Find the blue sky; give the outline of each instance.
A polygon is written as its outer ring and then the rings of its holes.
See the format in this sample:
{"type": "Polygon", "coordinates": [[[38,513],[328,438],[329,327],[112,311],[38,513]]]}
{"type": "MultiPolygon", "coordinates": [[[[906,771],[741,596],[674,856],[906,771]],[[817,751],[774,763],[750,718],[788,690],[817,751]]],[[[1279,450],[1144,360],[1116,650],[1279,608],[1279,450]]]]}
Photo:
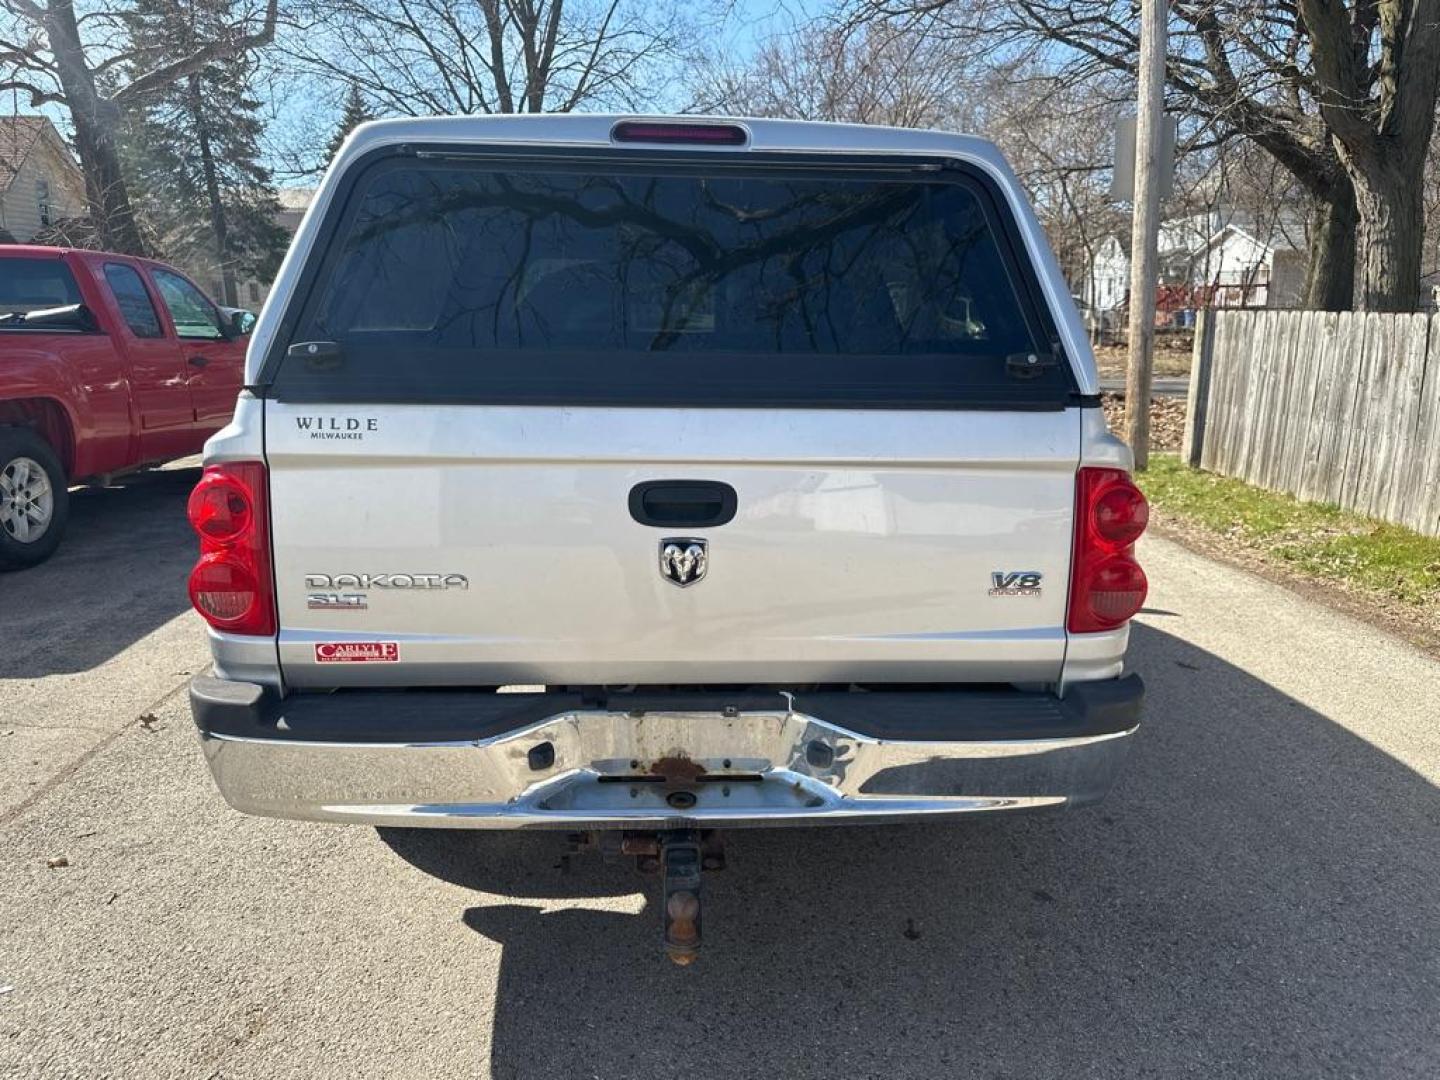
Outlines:
{"type": "MultiPolygon", "coordinates": [[[[298,174],[303,165],[312,164],[298,159],[328,142],[339,116],[339,92],[335,87],[289,78],[276,78],[269,92],[260,95],[268,107],[265,163],[273,170],[280,186],[312,186],[319,177],[298,174]]],[[[724,26],[719,38],[725,51],[738,59],[755,49],[765,38],[790,31],[830,6],[823,0],[727,0],[724,26]]],[[[683,106],[683,102],[655,102],[657,110],[683,106]]],[[[714,0],[717,12],[722,8],[719,0],[714,0]]]]}
{"type": "Polygon", "coordinates": [[[735,43],[742,47],[751,47],[768,34],[787,30],[813,16],[823,9],[823,5],[812,0],[734,0],[731,18],[735,25],[735,43]]]}

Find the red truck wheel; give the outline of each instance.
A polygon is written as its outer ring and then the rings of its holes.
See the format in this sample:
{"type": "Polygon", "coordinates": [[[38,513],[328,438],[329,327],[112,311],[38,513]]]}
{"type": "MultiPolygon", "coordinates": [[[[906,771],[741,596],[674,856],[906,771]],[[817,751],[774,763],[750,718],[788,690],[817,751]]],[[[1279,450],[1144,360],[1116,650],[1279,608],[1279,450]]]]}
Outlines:
{"type": "Polygon", "coordinates": [[[58,548],[68,515],[68,494],[65,474],[55,453],[45,440],[28,428],[0,427],[0,570],[33,566],[47,559],[58,548]]]}

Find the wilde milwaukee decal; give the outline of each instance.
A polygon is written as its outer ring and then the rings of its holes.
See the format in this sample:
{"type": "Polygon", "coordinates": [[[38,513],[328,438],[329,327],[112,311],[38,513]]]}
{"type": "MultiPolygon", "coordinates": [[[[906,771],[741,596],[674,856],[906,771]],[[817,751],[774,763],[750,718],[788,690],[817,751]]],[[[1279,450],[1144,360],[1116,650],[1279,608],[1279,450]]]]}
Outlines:
{"type": "Polygon", "coordinates": [[[294,419],[298,430],[308,434],[311,439],[332,440],[338,439],[353,440],[363,440],[366,434],[378,431],[378,418],[309,416],[299,416],[294,419]]]}

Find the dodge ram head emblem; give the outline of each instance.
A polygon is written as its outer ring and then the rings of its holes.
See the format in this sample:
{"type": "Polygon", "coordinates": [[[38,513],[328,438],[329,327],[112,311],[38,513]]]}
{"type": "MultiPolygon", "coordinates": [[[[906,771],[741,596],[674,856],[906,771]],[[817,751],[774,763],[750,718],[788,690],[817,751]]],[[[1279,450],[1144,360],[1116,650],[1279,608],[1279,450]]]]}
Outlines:
{"type": "Polygon", "coordinates": [[[675,537],[660,541],[660,570],[662,577],[676,585],[686,587],[698,581],[705,576],[708,562],[708,541],[699,538],[675,537]]]}

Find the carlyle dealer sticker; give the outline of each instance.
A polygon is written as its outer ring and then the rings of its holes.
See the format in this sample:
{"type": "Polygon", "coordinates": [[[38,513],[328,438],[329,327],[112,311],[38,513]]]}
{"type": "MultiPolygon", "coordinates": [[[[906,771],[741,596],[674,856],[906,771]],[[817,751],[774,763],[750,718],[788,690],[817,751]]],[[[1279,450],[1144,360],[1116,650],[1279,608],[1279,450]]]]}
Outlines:
{"type": "Polygon", "coordinates": [[[342,642],[340,643],[320,643],[315,645],[315,659],[317,663],[377,662],[397,662],[399,658],[398,642],[342,642]]]}

